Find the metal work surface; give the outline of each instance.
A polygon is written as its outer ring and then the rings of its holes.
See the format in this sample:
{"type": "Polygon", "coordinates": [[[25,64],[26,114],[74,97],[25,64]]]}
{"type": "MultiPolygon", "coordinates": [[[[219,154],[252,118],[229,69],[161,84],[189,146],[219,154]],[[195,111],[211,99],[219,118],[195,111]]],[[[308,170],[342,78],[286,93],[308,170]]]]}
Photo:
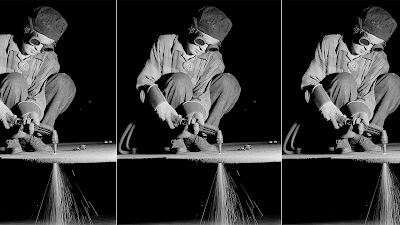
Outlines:
{"type": "Polygon", "coordinates": [[[180,154],[140,154],[118,155],[118,160],[125,159],[146,159],[155,158],[178,159],[184,159],[197,160],[214,163],[251,163],[255,162],[259,163],[264,162],[280,162],[282,158],[281,149],[281,144],[257,143],[227,143],[222,145],[222,153],[218,155],[218,152],[191,152],[180,154]],[[238,150],[248,144],[252,145],[250,150],[238,150]]]}
{"type": "Polygon", "coordinates": [[[56,155],[52,152],[24,152],[16,154],[0,154],[0,159],[16,159],[31,160],[43,163],[88,163],[111,162],[116,162],[116,144],[107,144],[99,142],[95,142],[91,143],[64,143],[58,144],[56,155]],[[86,146],[86,149],[78,150],[76,149],[82,144],[86,146]]]}
{"type": "Polygon", "coordinates": [[[388,143],[387,146],[387,151],[385,155],[383,152],[355,152],[344,154],[283,154],[281,159],[314,159],[321,158],[342,159],[346,159],[361,160],[371,162],[384,163],[382,162],[393,163],[400,163],[400,143],[388,143]]]}

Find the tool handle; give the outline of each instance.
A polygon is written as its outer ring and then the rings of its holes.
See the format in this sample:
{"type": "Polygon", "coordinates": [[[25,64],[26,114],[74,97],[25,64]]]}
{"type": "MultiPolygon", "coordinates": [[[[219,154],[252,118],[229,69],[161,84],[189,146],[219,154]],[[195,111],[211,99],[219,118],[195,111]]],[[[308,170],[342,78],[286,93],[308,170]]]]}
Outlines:
{"type": "MultiPolygon", "coordinates": [[[[375,128],[371,126],[367,125],[364,124],[364,132],[368,133],[372,135],[378,136],[382,136],[382,130],[375,128]]],[[[352,119],[343,116],[339,116],[338,119],[338,123],[342,126],[346,125],[353,126],[352,121],[352,119]]]]}
{"type": "MultiPolygon", "coordinates": [[[[208,126],[199,124],[199,132],[202,132],[206,134],[207,135],[212,136],[216,136],[217,134],[218,129],[213,128],[208,126]]],[[[177,127],[181,125],[183,125],[185,126],[189,124],[189,120],[185,118],[174,116],[173,119],[174,126],[177,127]]]]}
{"type": "MultiPolygon", "coordinates": [[[[52,134],[53,130],[52,128],[44,126],[45,125],[38,125],[34,124],[34,131],[41,134],[42,135],[50,136],[52,134]]],[[[23,120],[20,118],[15,117],[7,115],[7,120],[12,128],[12,126],[22,126],[23,124],[23,120]]]]}

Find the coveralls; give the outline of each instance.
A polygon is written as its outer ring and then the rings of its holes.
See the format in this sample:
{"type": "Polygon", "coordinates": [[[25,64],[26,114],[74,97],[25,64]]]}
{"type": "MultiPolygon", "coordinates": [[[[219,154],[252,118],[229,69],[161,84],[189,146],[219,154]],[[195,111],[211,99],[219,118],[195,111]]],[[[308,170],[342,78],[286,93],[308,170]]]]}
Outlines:
{"type": "Polygon", "coordinates": [[[305,91],[305,98],[308,103],[310,100],[310,91],[312,87],[321,83],[332,101],[339,109],[350,101],[359,100],[367,104],[372,113],[372,121],[370,117],[370,123],[383,127],[385,120],[389,114],[393,113],[399,105],[400,101],[400,77],[393,73],[388,73],[389,67],[386,54],[382,51],[373,51],[363,56],[351,60],[349,57],[350,53],[349,49],[344,40],[342,35],[337,34],[335,35],[328,35],[319,43],[315,52],[315,56],[310,65],[307,71],[302,78],[301,88],[305,91]]]}
{"type": "Polygon", "coordinates": [[[21,101],[33,101],[39,106],[42,116],[39,118],[42,124],[54,127],[56,118],[68,108],[74,97],[76,92],[76,87],[69,75],[63,73],[59,73],[60,67],[55,51],[44,51],[34,56],[21,60],[19,57],[20,50],[14,40],[14,35],[6,35],[0,35],[0,97],[7,107],[11,109],[21,101]]]}
{"type": "Polygon", "coordinates": [[[186,60],[184,56],[186,54],[178,35],[161,35],[153,46],[150,53],[150,57],[147,61],[144,68],[138,77],[136,87],[140,92],[140,98],[144,103],[146,95],[144,87],[157,84],[168,102],[175,109],[183,103],[187,101],[197,101],[203,106],[206,112],[205,119],[206,123],[218,127],[222,116],[230,111],[238,100],[241,90],[240,86],[236,78],[232,75],[228,73],[224,73],[225,66],[223,62],[221,53],[218,51],[213,52],[211,51],[196,57],[186,60]]]}

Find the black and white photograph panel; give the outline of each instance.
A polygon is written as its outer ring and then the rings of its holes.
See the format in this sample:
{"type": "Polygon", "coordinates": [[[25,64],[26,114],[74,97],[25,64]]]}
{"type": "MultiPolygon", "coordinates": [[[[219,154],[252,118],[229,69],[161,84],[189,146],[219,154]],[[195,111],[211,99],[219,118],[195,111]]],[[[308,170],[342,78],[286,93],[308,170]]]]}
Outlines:
{"type": "Polygon", "coordinates": [[[397,4],[391,1],[347,1],[344,5],[344,1],[324,1],[324,5],[318,4],[314,1],[283,1],[282,38],[282,107],[283,153],[286,153],[285,157],[291,157],[297,153],[306,154],[329,155],[333,157],[373,157],[395,158],[400,156],[395,150],[400,149],[400,137],[397,133],[397,126],[400,114],[398,108],[400,101],[400,79],[398,75],[400,70],[395,57],[399,45],[398,41],[399,37],[397,26],[398,16],[394,10],[397,4]],[[300,55],[293,61],[293,54],[294,34],[301,36],[301,51],[297,51],[295,55],[300,55]]]}
{"type": "Polygon", "coordinates": [[[2,12],[0,16],[2,23],[0,30],[0,141],[1,200],[0,223],[17,224],[115,224],[116,146],[116,6],[116,1],[1,1],[2,12]],[[92,192],[98,186],[104,186],[105,193],[92,192]]]}
{"type": "Polygon", "coordinates": [[[282,168],[282,224],[399,224],[398,214],[398,168],[400,144],[396,125],[399,120],[400,79],[397,74],[400,69],[395,58],[396,50],[399,46],[398,42],[396,4],[392,2],[378,1],[374,2],[362,1],[326,1],[322,3],[313,1],[282,1],[282,132],[283,143],[282,168]],[[300,42],[294,42],[295,36],[302,37],[300,42]],[[294,46],[301,47],[301,51],[294,52],[294,46]]]}
{"type": "Polygon", "coordinates": [[[222,224],[227,225],[236,224],[245,225],[250,224],[281,225],[281,184],[280,163],[210,163],[192,160],[172,159],[142,159],[138,160],[118,160],[118,181],[117,190],[118,194],[117,209],[117,224],[177,225],[194,225],[203,224],[211,225],[222,224]]]}
{"type": "Polygon", "coordinates": [[[118,109],[117,130],[119,159],[143,157],[163,157],[174,158],[187,157],[193,159],[212,158],[242,162],[269,162],[281,159],[280,100],[280,1],[196,1],[192,2],[172,1],[118,1],[118,76],[117,81],[118,109]],[[135,13],[130,12],[135,8],[135,13]]]}
{"type": "Polygon", "coordinates": [[[67,149],[73,150],[80,146],[72,143],[80,143],[88,146],[86,150],[91,151],[91,143],[98,143],[103,146],[96,147],[100,155],[105,156],[103,145],[107,144],[107,149],[112,149],[115,156],[116,107],[116,1],[4,1],[1,6],[11,10],[4,10],[0,17],[5,21],[1,27],[0,60],[1,97],[0,106],[0,118],[2,122],[0,126],[1,138],[0,143],[1,157],[8,155],[25,155],[31,152],[54,153],[53,142],[58,142],[60,154],[64,144],[68,145],[67,149]],[[108,19],[103,20],[105,14],[108,19]],[[92,9],[96,4],[96,10],[92,9]]]}

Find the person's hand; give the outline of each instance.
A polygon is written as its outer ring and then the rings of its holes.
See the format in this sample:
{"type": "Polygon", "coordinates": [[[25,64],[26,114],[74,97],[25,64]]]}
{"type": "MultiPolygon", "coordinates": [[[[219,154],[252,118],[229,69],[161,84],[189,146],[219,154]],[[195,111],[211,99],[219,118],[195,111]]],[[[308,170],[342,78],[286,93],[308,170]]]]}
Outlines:
{"type": "Polygon", "coordinates": [[[170,128],[173,129],[175,128],[173,121],[173,118],[174,116],[179,117],[178,113],[176,111],[168,102],[165,101],[161,103],[155,108],[155,110],[162,121],[164,121],[166,120],[170,128]]]}
{"type": "Polygon", "coordinates": [[[24,114],[23,119],[23,125],[29,124],[29,133],[31,136],[34,132],[34,125],[40,125],[40,122],[38,113],[34,112],[31,112],[24,114]]]}
{"type": "Polygon", "coordinates": [[[188,116],[188,118],[189,124],[193,124],[194,135],[195,134],[196,136],[199,132],[199,125],[204,125],[204,118],[203,114],[199,112],[195,112],[188,116]]]}
{"type": "Polygon", "coordinates": [[[355,114],[352,118],[353,125],[359,124],[358,125],[358,134],[362,135],[364,131],[364,125],[367,125],[368,127],[369,123],[368,114],[364,112],[362,112],[355,114]]]}
{"type": "Polygon", "coordinates": [[[335,129],[339,129],[338,122],[337,124],[338,116],[343,116],[342,112],[330,101],[327,102],[321,106],[320,110],[323,116],[327,121],[331,121],[335,129]]]}
{"type": "Polygon", "coordinates": [[[4,128],[9,129],[10,127],[9,123],[8,122],[7,117],[16,117],[6,105],[0,100],[0,120],[2,121],[4,128]]]}

